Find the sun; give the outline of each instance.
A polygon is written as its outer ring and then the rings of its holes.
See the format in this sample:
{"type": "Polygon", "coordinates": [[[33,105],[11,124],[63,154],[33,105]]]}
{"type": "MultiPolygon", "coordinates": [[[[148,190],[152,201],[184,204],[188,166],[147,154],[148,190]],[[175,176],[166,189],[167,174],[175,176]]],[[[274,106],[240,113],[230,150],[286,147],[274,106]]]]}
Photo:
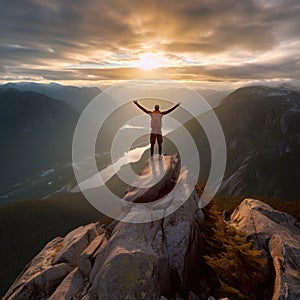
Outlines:
{"type": "Polygon", "coordinates": [[[146,70],[152,70],[163,66],[164,62],[163,58],[162,58],[157,55],[149,53],[144,53],[139,56],[139,60],[135,63],[135,66],[141,69],[146,70]]]}

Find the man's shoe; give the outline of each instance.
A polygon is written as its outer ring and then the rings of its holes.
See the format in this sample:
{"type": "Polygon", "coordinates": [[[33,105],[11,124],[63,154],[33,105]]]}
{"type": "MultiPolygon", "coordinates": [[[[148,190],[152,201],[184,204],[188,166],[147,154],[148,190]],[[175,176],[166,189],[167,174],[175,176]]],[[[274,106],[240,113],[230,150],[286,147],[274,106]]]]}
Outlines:
{"type": "Polygon", "coordinates": [[[158,160],[162,160],[163,158],[163,156],[161,155],[159,155],[158,160]]]}
{"type": "Polygon", "coordinates": [[[150,160],[153,160],[153,156],[150,156],[150,160]]]}

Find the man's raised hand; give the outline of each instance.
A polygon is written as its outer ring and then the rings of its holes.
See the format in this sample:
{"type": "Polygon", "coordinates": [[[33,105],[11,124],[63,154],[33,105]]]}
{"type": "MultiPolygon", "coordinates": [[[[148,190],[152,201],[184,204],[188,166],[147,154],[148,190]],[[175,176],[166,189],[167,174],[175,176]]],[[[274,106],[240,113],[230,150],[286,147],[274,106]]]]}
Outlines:
{"type": "Polygon", "coordinates": [[[137,104],[137,100],[134,100],[133,103],[136,104],[137,104]]]}

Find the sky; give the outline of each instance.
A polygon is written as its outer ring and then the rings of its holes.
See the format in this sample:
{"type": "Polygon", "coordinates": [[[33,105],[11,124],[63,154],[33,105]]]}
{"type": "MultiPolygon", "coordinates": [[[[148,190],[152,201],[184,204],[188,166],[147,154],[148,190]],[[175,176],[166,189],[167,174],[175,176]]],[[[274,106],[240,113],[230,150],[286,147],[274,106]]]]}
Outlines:
{"type": "Polygon", "coordinates": [[[1,0],[0,19],[0,82],[19,81],[55,82],[62,84],[104,86],[132,79],[147,77],[165,78],[199,86],[228,86],[264,83],[274,84],[285,82],[298,85],[300,76],[300,41],[299,37],[300,19],[300,0],[294,0],[174,0],[170,1],[164,0],[133,1],[121,0],[1,0]]]}

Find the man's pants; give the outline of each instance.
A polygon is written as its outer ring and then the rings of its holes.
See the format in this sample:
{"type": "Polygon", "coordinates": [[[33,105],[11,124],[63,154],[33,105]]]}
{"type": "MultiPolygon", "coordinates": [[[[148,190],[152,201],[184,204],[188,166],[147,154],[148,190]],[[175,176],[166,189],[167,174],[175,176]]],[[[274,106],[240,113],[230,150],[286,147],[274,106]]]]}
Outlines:
{"type": "Polygon", "coordinates": [[[163,139],[161,134],[153,133],[151,133],[150,136],[151,152],[151,156],[153,156],[154,152],[154,147],[156,140],[157,140],[159,151],[159,155],[163,154],[162,153],[162,145],[163,139]]]}

